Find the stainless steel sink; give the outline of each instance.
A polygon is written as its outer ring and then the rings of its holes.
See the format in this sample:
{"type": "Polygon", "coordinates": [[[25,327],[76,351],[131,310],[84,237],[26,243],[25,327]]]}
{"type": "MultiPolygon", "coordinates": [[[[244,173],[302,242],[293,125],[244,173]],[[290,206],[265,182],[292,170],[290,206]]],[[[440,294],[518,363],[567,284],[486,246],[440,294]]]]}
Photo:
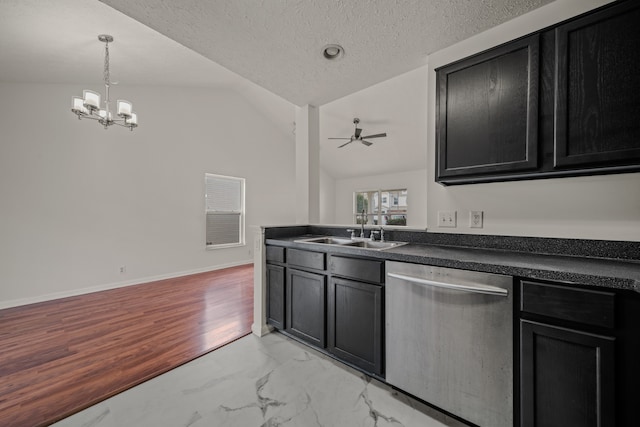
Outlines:
{"type": "Polygon", "coordinates": [[[349,238],[331,237],[317,237],[319,238],[314,238],[297,240],[296,242],[305,243],[317,243],[326,244],[339,245],[350,244],[355,242],[349,238]]]}
{"type": "Polygon", "coordinates": [[[355,246],[360,247],[367,249],[383,250],[392,248],[402,246],[407,244],[407,242],[392,242],[370,241],[367,240],[363,241],[355,241],[347,245],[351,246],[355,246]]]}
{"type": "Polygon", "coordinates": [[[388,241],[384,242],[359,239],[355,240],[355,239],[336,237],[331,236],[329,237],[321,237],[297,240],[294,242],[301,243],[322,244],[347,247],[356,247],[360,248],[380,251],[406,245],[408,242],[392,242],[388,241]]]}

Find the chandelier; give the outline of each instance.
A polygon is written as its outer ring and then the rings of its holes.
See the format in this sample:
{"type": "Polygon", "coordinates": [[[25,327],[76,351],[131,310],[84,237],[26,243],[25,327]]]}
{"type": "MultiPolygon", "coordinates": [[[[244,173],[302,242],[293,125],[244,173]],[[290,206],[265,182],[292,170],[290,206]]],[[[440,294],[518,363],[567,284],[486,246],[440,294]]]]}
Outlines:
{"type": "Polygon", "coordinates": [[[115,39],[110,35],[103,34],[98,36],[98,40],[105,43],[104,76],[105,91],[106,95],[104,99],[104,108],[100,108],[101,96],[99,93],[89,90],[83,90],[83,97],[73,97],[71,111],[76,114],[79,120],[84,118],[96,120],[106,129],[113,124],[128,128],[132,131],[138,125],[136,113],[132,113],[132,106],[131,102],[123,100],[117,100],[116,105],[116,118],[110,108],[110,95],[109,90],[111,85],[109,67],[109,43],[115,39]]]}

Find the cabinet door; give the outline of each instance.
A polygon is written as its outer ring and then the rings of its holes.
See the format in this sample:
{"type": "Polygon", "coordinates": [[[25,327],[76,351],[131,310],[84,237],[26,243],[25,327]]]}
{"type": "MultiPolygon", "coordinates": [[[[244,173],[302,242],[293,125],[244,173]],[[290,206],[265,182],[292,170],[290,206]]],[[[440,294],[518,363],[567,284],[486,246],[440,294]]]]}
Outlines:
{"type": "Polygon", "coordinates": [[[614,427],[614,338],[590,334],[573,330],[521,320],[521,427],[546,427],[569,426],[592,427],[614,427]]]}
{"type": "Polygon", "coordinates": [[[382,341],[382,334],[383,318],[382,314],[383,300],[383,287],[379,285],[367,284],[354,281],[336,278],[331,279],[329,294],[329,317],[328,321],[329,337],[329,351],[341,359],[372,373],[379,375],[383,374],[382,356],[383,352],[382,341]]]}
{"type": "Polygon", "coordinates": [[[445,183],[447,177],[469,176],[496,173],[503,173],[533,169],[538,166],[538,100],[539,70],[539,36],[536,34],[437,70],[438,104],[437,135],[437,181],[445,183]]]}
{"type": "Polygon", "coordinates": [[[322,348],[326,346],[325,332],[326,316],[326,275],[313,273],[287,268],[287,286],[286,290],[287,310],[287,319],[286,330],[291,334],[318,347],[322,348]]]}
{"type": "Polygon", "coordinates": [[[285,329],[285,268],[281,266],[266,264],[266,271],[267,305],[267,323],[279,329],[285,329]]]}
{"type": "Polygon", "coordinates": [[[581,165],[604,166],[637,163],[640,159],[640,71],[640,32],[637,27],[640,20],[640,6],[635,2],[629,2],[562,25],[555,30],[556,42],[556,84],[555,166],[561,168],[581,165]]]}

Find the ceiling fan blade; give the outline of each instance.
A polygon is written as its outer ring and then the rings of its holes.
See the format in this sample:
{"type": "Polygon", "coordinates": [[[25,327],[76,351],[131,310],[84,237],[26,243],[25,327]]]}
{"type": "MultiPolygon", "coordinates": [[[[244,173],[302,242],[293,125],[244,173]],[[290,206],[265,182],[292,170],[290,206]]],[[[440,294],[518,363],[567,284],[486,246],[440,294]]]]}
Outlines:
{"type": "Polygon", "coordinates": [[[363,140],[359,141],[366,146],[369,146],[373,144],[374,143],[367,141],[363,140]]]}
{"type": "Polygon", "coordinates": [[[340,140],[349,140],[353,139],[349,137],[344,138],[332,137],[327,139],[340,140]]]}
{"type": "Polygon", "coordinates": [[[351,143],[352,142],[354,141],[352,140],[350,140],[350,141],[343,144],[338,147],[339,148],[341,148],[351,143]]]}
{"type": "Polygon", "coordinates": [[[362,131],[362,129],[356,127],[355,130],[355,139],[359,139],[362,131]]]}
{"type": "Polygon", "coordinates": [[[376,134],[362,137],[363,139],[366,138],[368,139],[381,137],[385,137],[388,135],[385,133],[379,133],[381,134],[376,134]]]}

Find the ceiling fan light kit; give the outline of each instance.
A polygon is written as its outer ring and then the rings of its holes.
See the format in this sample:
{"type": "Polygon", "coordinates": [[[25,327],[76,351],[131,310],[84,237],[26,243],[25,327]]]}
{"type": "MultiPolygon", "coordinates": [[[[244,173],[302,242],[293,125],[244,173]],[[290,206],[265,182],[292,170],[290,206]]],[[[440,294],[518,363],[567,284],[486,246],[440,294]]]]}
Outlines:
{"type": "Polygon", "coordinates": [[[357,127],[360,122],[360,118],[354,118],[353,121],[355,128],[354,134],[348,138],[329,138],[327,139],[342,140],[347,140],[349,141],[339,146],[338,148],[341,148],[355,141],[359,141],[360,142],[367,147],[372,145],[373,143],[369,141],[365,140],[366,139],[378,138],[382,137],[386,137],[387,135],[386,133],[382,133],[364,136],[362,136],[362,129],[357,127]]]}
{"type": "Polygon", "coordinates": [[[105,43],[104,76],[105,91],[104,108],[100,108],[101,100],[101,95],[95,91],[87,90],[83,90],[83,97],[72,97],[72,112],[77,115],[78,119],[86,118],[98,121],[105,129],[114,124],[128,128],[132,131],[138,125],[137,114],[132,111],[132,103],[125,100],[117,100],[116,105],[116,118],[110,109],[110,87],[111,83],[110,79],[109,60],[109,43],[115,39],[110,35],[102,34],[98,36],[98,40],[105,43]]]}

